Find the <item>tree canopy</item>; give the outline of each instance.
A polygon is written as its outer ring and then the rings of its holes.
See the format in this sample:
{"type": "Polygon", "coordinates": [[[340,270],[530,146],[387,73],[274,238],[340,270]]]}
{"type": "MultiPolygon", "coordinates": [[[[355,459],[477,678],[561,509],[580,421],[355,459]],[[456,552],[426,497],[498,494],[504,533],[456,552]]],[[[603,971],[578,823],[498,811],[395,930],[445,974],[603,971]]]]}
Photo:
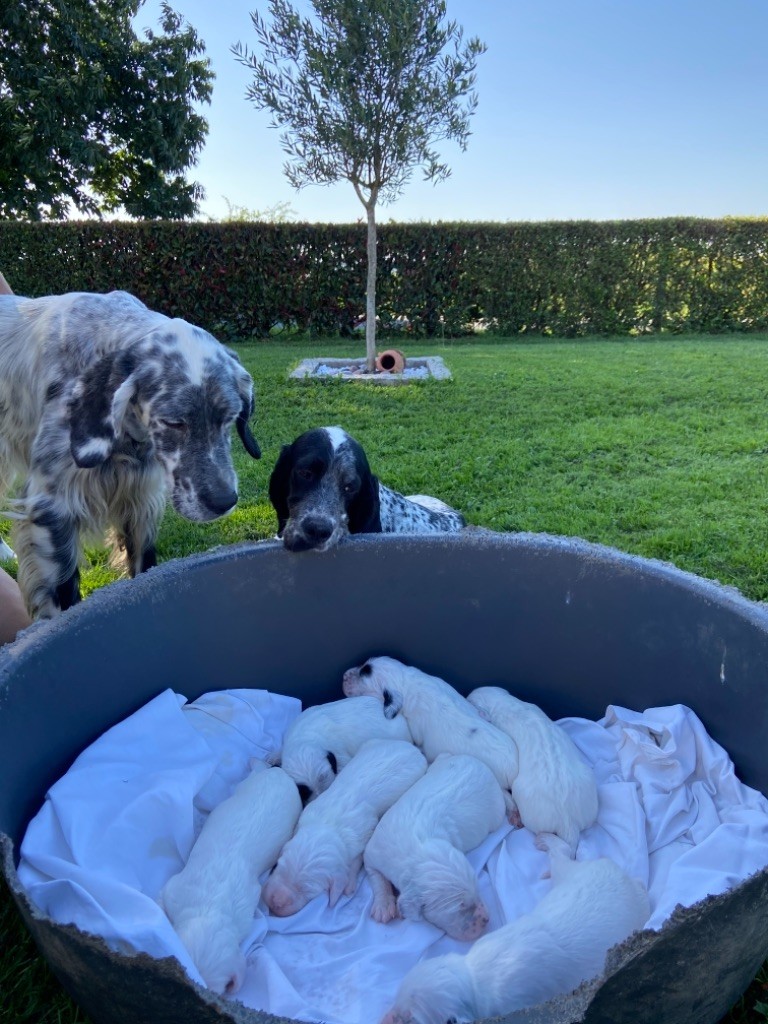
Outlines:
{"type": "Polygon", "coordinates": [[[288,0],[269,0],[270,23],[256,12],[251,15],[258,43],[258,53],[240,44],[232,48],[236,58],[254,72],[247,95],[257,108],[270,111],[273,126],[281,130],[281,143],[288,157],[284,170],[293,187],[349,180],[366,210],[368,224],[367,345],[369,369],[373,368],[375,333],[376,203],[394,201],[418,166],[428,181],[440,182],[451,172],[435,147],[447,139],[467,148],[470,118],[477,106],[475,63],[486,47],[476,38],[465,41],[461,27],[446,18],[445,0],[310,0],[315,17],[302,17],[288,0]]]}
{"type": "Polygon", "coordinates": [[[167,4],[163,4],[160,33],[148,29],[140,39],[131,24],[145,0],[5,0],[0,6],[0,219],[60,219],[73,211],[93,215],[122,209],[133,217],[178,219],[195,215],[203,192],[199,184],[187,181],[185,171],[195,163],[209,126],[194,105],[210,101],[213,77],[202,40],[167,4]]]}

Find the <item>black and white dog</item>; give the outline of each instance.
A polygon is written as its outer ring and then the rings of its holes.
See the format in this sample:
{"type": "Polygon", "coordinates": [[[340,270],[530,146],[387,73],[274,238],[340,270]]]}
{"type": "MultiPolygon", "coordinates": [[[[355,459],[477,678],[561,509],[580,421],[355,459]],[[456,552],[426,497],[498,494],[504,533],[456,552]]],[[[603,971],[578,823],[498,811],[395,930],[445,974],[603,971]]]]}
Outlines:
{"type": "Polygon", "coordinates": [[[79,600],[80,537],[110,529],[131,577],[155,564],[155,540],[168,495],[178,513],[191,521],[205,522],[229,513],[237,503],[237,480],[229,449],[233,424],[249,454],[257,459],[261,453],[247,423],[253,411],[253,380],[234,354],[201,328],[154,312],[125,291],[108,294],[74,293],[30,299],[0,293],[0,499],[18,475],[24,478],[20,497],[9,503],[9,514],[17,519],[14,536],[18,560],[18,581],[31,617],[51,617],[79,600]]]}
{"type": "Polygon", "coordinates": [[[285,547],[292,551],[327,550],[348,534],[365,533],[413,533],[456,532],[465,526],[463,515],[437,499],[421,495],[405,496],[384,486],[371,471],[363,447],[339,426],[312,429],[302,434],[290,445],[283,446],[269,482],[269,496],[278,518],[278,536],[283,538],[285,547]]]}

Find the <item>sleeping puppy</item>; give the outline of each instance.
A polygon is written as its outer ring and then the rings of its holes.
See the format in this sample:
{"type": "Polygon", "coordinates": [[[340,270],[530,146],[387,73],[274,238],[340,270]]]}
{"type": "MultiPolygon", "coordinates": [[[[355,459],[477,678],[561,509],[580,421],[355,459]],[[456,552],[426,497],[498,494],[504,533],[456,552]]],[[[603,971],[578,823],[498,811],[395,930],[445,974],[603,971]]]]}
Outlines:
{"type": "Polygon", "coordinates": [[[389,720],[382,715],[380,701],[374,697],[366,696],[354,701],[342,700],[306,708],[286,729],[281,750],[273,752],[268,759],[271,764],[280,764],[295,782],[305,805],[326,790],[366,740],[378,738],[411,741],[411,734],[405,718],[389,720]]]}
{"type": "Polygon", "coordinates": [[[270,479],[269,496],[278,518],[278,537],[282,537],[285,547],[290,551],[327,550],[349,534],[368,533],[436,533],[455,532],[466,526],[462,515],[437,499],[421,495],[405,496],[386,487],[372,474],[363,447],[339,426],[312,429],[302,434],[291,444],[283,447],[270,479]]]}
{"type": "Polygon", "coordinates": [[[394,721],[403,716],[407,721],[413,741],[420,747],[430,763],[441,753],[468,754],[480,759],[491,768],[503,792],[509,820],[520,825],[513,787],[518,774],[518,748],[511,738],[482,717],[472,705],[448,683],[389,657],[369,658],[362,666],[348,669],[343,676],[343,691],[348,698],[366,694],[377,698],[383,705],[384,716],[394,721]]]}
{"type": "Polygon", "coordinates": [[[283,770],[261,766],[239,784],[233,795],[214,808],[208,817],[182,871],[170,878],[162,890],[159,901],[209,988],[218,993],[231,995],[241,987],[245,977],[246,961],[240,947],[250,928],[261,893],[259,877],[274,865],[283,846],[292,834],[301,812],[301,802],[296,786],[283,770]]]}
{"type": "Polygon", "coordinates": [[[543,847],[550,850],[552,887],[533,911],[479,939],[464,956],[454,953],[419,962],[403,979],[392,1008],[380,1024],[456,1024],[499,1017],[575,990],[582,982],[601,975],[608,950],[642,928],[651,913],[646,891],[640,882],[630,878],[607,857],[588,861],[572,861],[567,844],[554,836],[542,835],[543,847]]]}
{"type": "Polygon", "coordinates": [[[371,915],[377,922],[386,923],[397,915],[412,920],[424,919],[460,941],[473,941],[485,930],[490,917],[479,895],[475,873],[464,854],[477,846],[504,821],[504,801],[495,777],[488,767],[474,757],[463,755],[440,755],[428,770],[382,817],[365,849],[364,863],[374,895],[371,915]],[[400,892],[396,900],[393,886],[400,892]]]}
{"type": "Polygon", "coordinates": [[[480,687],[469,694],[467,699],[488,721],[511,737],[519,749],[519,772],[512,789],[522,823],[534,832],[554,833],[562,838],[575,854],[580,832],[594,823],[598,812],[598,794],[594,773],[565,731],[549,719],[536,705],[522,701],[500,687],[480,687]]]}
{"type": "Polygon", "coordinates": [[[413,744],[399,740],[374,739],[365,742],[327,790],[305,808],[300,817],[296,832],[283,848],[276,866],[265,883],[262,895],[271,911],[281,917],[295,914],[313,898],[324,892],[329,893],[329,903],[332,908],[342,894],[352,895],[355,891],[364,849],[382,814],[427,771],[426,759],[413,744]]]}

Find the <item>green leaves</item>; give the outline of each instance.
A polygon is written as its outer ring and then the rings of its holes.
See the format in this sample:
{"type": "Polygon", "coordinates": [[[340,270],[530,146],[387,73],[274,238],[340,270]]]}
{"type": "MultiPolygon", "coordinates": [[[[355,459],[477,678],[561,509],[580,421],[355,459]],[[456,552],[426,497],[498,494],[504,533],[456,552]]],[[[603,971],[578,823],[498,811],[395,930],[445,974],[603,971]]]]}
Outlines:
{"type": "MultiPolygon", "coordinates": [[[[591,334],[644,336],[656,333],[768,330],[768,218],[722,220],[675,219],[604,222],[383,224],[378,227],[378,317],[383,330],[401,316],[407,318],[411,336],[442,337],[465,335],[480,322],[485,334],[582,337],[591,334]]],[[[365,310],[366,231],[364,226],[233,221],[225,224],[86,222],[59,224],[0,223],[0,266],[17,293],[38,295],[79,289],[101,291],[122,286],[164,313],[185,317],[228,337],[264,336],[276,324],[316,334],[348,333],[365,310]]],[[[141,170],[131,152],[116,152],[109,167],[135,173],[141,170]]],[[[147,174],[144,204],[166,202],[171,185],[155,197],[151,168],[147,174]]]]}
{"type": "Polygon", "coordinates": [[[445,21],[446,3],[435,0],[312,0],[313,18],[302,18],[287,0],[269,0],[269,22],[256,12],[251,15],[257,42],[255,52],[240,43],[232,49],[236,58],[254,72],[247,95],[257,108],[269,110],[289,159],[285,171],[294,187],[348,180],[354,185],[364,205],[372,201],[390,202],[397,198],[416,167],[423,166],[427,178],[438,182],[450,173],[447,164],[440,162],[434,145],[451,139],[465,149],[469,133],[469,120],[478,102],[474,90],[476,61],[486,48],[477,38],[465,43],[457,23],[445,21]]]}
{"type": "Polygon", "coordinates": [[[91,215],[123,208],[133,216],[177,219],[194,215],[203,192],[198,184],[186,182],[185,172],[196,161],[209,127],[194,105],[210,100],[213,75],[196,32],[164,3],[160,34],[148,30],[144,39],[137,37],[130,23],[145,0],[17,0],[0,6],[0,219],[64,219],[73,209],[91,215]]]}

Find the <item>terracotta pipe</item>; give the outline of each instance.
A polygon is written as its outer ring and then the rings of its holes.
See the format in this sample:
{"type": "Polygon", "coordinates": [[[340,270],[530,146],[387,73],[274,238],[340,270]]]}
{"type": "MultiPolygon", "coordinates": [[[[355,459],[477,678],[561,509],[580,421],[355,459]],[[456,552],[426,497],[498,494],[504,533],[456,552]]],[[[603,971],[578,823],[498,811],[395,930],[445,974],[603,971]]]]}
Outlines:
{"type": "Polygon", "coordinates": [[[394,349],[383,351],[379,354],[376,360],[376,369],[380,372],[385,372],[402,373],[406,362],[405,357],[401,351],[394,349]]]}

